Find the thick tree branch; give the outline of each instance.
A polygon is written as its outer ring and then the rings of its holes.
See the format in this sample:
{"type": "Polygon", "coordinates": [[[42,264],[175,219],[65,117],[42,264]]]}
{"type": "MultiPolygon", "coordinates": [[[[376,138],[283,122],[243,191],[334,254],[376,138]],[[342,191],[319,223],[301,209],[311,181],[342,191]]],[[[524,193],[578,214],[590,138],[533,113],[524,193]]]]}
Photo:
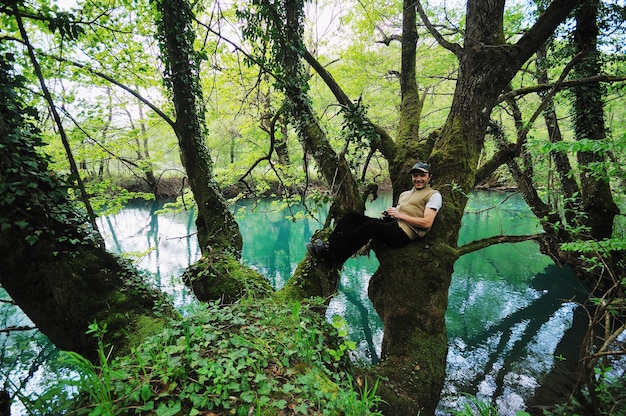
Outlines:
{"type": "Polygon", "coordinates": [[[557,82],[545,84],[541,84],[509,91],[503,94],[497,99],[496,104],[504,102],[510,98],[514,98],[532,93],[537,93],[550,90],[554,90],[558,91],[574,87],[601,82],[610,83],[626,81],[626,76],[617,76],[605,74],[601,74],[592,77],[582,78],[574,80],[570,80],[561,82],[557,82]]]}
{"type": "Polygon", "coordinates": [[[517,236],[509,235],[500,235],[478,240],[475,240],[462,246],[458,247],[458,251],[459,257],[466,254],[477,251],[490,246],[498,244],[511,243],[515,243],[533,240],[538,241],[542,239],[545,234],[541,234],[521,235],[517,236]]]}
{"type": "Polygon", "coordinates": [[[520,65],[531,57],[543,43],[553,35],[556,28],[564,21],[580,0],[554,0],[544,12],[539,17],[536,22],[519,40],[515,45],[517,51],[515,57],[520,65]]]}

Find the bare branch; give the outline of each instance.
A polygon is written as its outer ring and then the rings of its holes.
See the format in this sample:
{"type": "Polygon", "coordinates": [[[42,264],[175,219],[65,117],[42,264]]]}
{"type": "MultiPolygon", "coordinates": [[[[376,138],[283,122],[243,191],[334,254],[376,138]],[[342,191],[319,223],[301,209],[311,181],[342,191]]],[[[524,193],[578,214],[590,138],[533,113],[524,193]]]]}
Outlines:
{"type": "Polygon", "coordinates": [[[376,29],[381,33],[382,39],[375,42],[384,44],[388,46],[392,43],[390,42],[396,41],[401,42],[402,40],[402,36],[400,35],[387,35],[383,30],[383,29],[378,26],[376,26],[376,29]]]}
{"type": "Polygon", "coordinates": [[[532,234],[530,235],[522,235],[518,236],[508,235],[500,235],[478,240],[475,240],[459,247],[458,252],[459,256],[474,252],[487,247],[498,244],[511,243],[515,243],[533,240],[538,241],[543,238],[544,234],[532,234]]]}
{"type": "Polygon", "coordinates": [[[0,328],[0,333],[5,333],[9,334],[10,332],[23,331],[28,331],[35,330],[38,328],[34,326],[12,326],[10,327],[4,328],[0,328]]]}
{"type": "Polygon", "coordinates": [[[558,91],[573,87],[600,82],[610,83],[626,81],[626,76],[616,76],[604,74],[600,74],[595,76],[573,80],[570,80],[561,82],[557,81],[553,83],[541,84],[509,91],[503,94],[497,99],[496,104],[501,103],[509,99],[533,93],[541,92],[550,90],[554,90],[558,91]]]}

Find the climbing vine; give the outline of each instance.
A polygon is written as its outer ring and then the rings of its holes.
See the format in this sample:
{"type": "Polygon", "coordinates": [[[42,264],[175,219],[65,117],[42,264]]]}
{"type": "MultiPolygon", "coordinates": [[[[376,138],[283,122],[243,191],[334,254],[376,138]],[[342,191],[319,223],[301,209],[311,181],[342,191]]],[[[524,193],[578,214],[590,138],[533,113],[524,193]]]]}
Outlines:
{"type": "MultiPolygon", "coordinates": [[[[78,214],[69,200],[70,187],[66,179],[47,169],[49,157],[39,150],[44,145],[37,126],[38,114],[37,110],[24,104],[20,91],[25,81],[24,77],[13,75],[11,62],[15,62],[11,53],[1,53],[0,58],[0,231],[5,232],[20,230],[25,234],[27,243],[32,246],[36,243],[43,232],[55,233],[52,222],[67,224],[87,224],[89,219],[84,215],[78,214]],[[50,224],[41,224],[36,221],[29,222],[26,218],[34,218],[35,214],[43,211],[50,224]]],[[[80,244],[84,236],[57,235],[57,239],[75,244],[80,244]]]]}

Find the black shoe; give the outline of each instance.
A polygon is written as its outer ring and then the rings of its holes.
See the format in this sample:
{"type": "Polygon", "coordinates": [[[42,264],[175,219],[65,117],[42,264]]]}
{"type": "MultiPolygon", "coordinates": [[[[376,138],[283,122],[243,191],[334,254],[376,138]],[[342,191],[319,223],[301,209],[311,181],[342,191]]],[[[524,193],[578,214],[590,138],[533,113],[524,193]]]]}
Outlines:
{"type": "Polygon", "coordinates": [[[329,250],[328,244],[319,239],[317,239],[313,242],[306,243],[306,248],[308,253],[313,257],[318,260],[325,260],[328,258],[329,250]]]}

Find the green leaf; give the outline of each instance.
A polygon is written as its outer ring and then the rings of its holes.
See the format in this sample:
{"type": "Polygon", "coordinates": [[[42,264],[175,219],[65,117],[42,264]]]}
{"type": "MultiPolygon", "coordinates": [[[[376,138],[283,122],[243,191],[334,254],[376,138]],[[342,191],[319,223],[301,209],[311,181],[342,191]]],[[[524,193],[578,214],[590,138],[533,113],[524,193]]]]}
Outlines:
{"type": "Polygon", "coordinates": [[[149,385],[143,385],[141,389],[141,395],[140,393],[141,398],[143,401],[147,401],[151,396],[152,395],[151,390],[149,385]]]}
{"type": "Polygon", "coordinates": [[[25,238],[25,239],[30,246],[33,246],[39,239],[39,237],[40,236],[32,234],[34,235],[27,235],[25,238]]]}
{"type": "Polygon", "coordinates": [[[176,402],[165,404],[164,403],[160,404],[156,411],[156,415],[159,416],[174,416],[181,411],[182,407],[180,402],[176,400],[176,402]]]}

